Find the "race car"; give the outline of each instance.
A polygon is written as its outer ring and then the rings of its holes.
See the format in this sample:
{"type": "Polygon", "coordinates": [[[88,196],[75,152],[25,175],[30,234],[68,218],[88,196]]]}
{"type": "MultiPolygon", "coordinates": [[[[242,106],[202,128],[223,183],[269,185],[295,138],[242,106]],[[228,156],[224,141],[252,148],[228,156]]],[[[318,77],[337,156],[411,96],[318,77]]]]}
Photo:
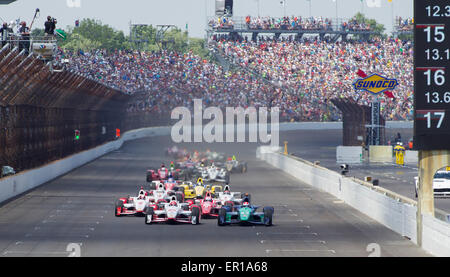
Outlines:
{"type": "Polygon", "coordinates": [[[148,191],[148,197],[151,201],[156,202],[161,199],[163,199],[169,201],[171,196],[175,196],[177,199],[177,201],[183,202],[184,200],[184,194],[182,190],[178,185],[178,183],[173,181],[174,182],[167,181],[163,183],[163,182],[154,181],[151,183],[157,183],[157,185],[156,189],[148,191]]]}
{"type": "Polygon", "coordinates": [[[210,191],[208,191],[203,199],[192,199],[185,201],[189,204],[192,205],[196,204],[200,206],[201,208],[202,218],[218,217],[217,216],[221,206],[219,203],[218,199],[214,198],[210,191]]]}
{"type": "Polygon", "coordinates": [[[177,181],[182,173],[180,169],[171,168],[167,168],[163,163],[160,168],[156,170],[152,169],[147,170],[146,178],[147,182],[158,181],[163,181],[168,179],[169,178],[173,178],[177,181]]]}
{"type": "Polygon", "coordinates": [[[245,201],[241,205],[232,207],[230,206],[224,206],[219,210],[218,221],[218,226],[223,226],[233,224],[257,225],[261,225],[272,226],[272,219],[274,211],[274,207],[264,207],[262,212],[257,212],[258,206],[252,206],[249,202],[245,201]]]}
{"type": "Polygon", "coordinates": [[[120,198],[116,201],[115,208],[115,216],[118,217],[124,215],[143,215],[145,209],[150,201],[150,197],[148,196],[148,192],[141,187],[136,197],[129,197],[131,196],[120,198]]]}
{"type": "Polygon", "coordinates": [[[201,170],[201,178],[208,182],[222,182],[228,184],[229,184],[230,180],[230,173],[224,168],[222,168],[216,167],[214,163],[210,166],[206,167],[201,170]]]}
{"type": "Polygon", "coordinates": [[[243,173],[247,172],[247,163],[242,161],[238,161],[233,155],[233,157],[229,157],[227,161],[225,163],[225,167],[228,172],[235,173],[243,173]]]}
{"type": "Polygon", "coordinates": [[[163,163],[160,168],[156,170],[152,169],[147,170],[147,178],[146,176],[147,182],[151,182],[155,180],[163,181],[169,177],[169,171],[165,166],[163,163]]]}
{"type": "Polygon", "coordinates": [[[226,185],[223,192],[217,192],[216,196],[220,205],[226,205],[230,206],[239,205],[246,199],[249,203],[251,200],[251,195],[248,193],[235,192],[231,192],[230,189],[229,185],[226,185]]]}
{"type": "Polygon", "coordinates": [[[181,187],[180,191],[183,191],[185,199],[200,199],[204,198],[207,192],[211,193],[214,198],[216,193],[218,193],[222,191],[222,186],[218,185],[204,185],[203,180],[202,178],[198,178],[197,183],[188,182],[184,182],[179,186],[181,187]]]}
{"type": "Polygon", "coordinates": [[[194,225],[200,224],[201,214],[201,208],[196,205],[190,205],[187,203],[181,203],[177,201],[176,197],[173,196],[169,203],[163,203],[163,208],[155,210],[153,206],[147,206],[145,210],[145,224],[150,224],[159,222],[178,223],[190,223],[194,225]]]}
{"type": "MultiPolygon", "coordinates": [[[[433,190],[434,196],[441,197],[445,197],[450,196],[450,171],[450,167],[447,167],[448,170],[438,170],[434,176],[433,183],[433,190]]],[[[417,199],[418,195],[419,186],[418,181],[418,177],[414,177],[415,181],[415,196],[417,199]]]]}

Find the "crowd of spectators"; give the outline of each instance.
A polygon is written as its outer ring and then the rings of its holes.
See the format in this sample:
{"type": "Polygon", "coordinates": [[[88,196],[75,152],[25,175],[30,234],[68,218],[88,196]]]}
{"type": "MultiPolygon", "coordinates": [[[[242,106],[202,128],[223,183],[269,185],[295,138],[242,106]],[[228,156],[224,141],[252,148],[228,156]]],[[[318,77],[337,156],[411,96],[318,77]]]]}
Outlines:
{"type": "Polygon", "coordinates": [[[68,69],[95,79],[109,86],[131,94],[144,92],[145,96],[143,100],[138,101],[129,107],[130,112],[138,110],[157,113],[158,115],[165,114],[169,116],[172,109],[179,106],[192,108],[194,98],[203,99],[204,106],[215,106],[220,108],[231,107],[270,107],[272,98],[280,94],[281,90],[265,83],[260,79],[243,71],[226,71],[220,66],[203,59],[191,52],[187,53],[181,53],[165,51],[161,52],[117,51],[110,53],[104,50],[95,50],[90,52],[80,51],[76,52],[65,51],[60,53],[61,57],[70,60],[68,69]]]}
{"type": "MultiPolygon", "coordinates": [[[[304,18],[300,16],[286,16],[281,18],[265,17],[258,17],[246,16],[244,20],[239,28],[243,28],[251,30],[330,30],[337,30],[340,28],[341,31],[370,31],[371,27],[370,24],[362,23],[358,23],[354,18],[347,21],[332,22],[334,21],[329,18],[324,18],[320,16],[316,17],[308,17],[304,18]]],[[[209,26],[214,29],[234,29],[235,23],[232,18],[224,17],[217,17],[209,19],[209,26]]]]}
{"type": "Polygon", "coordinates": [[[302,41],[266,39],[256,42],[244,40],[235,41],[224,39],[213,40],[210,46],[236,66],[234,70],[227,71],[221,66],[197,56],[191,52],[179,53],[172,51],[153,52],[139,51],[114,51],[96,50],[88,52],[61,51],[60,58],[69,59],[69,69],[88,76],[126,93],[143,95],[140,100],[129,106],[129,111],[144,111],[168,116],[173,108],[180,106],[192,108],[193,99],[202,98],[205,106],[230,107],[280,107],[282,120],[294,121],[312,120],[327,121],[340,119],[340,113],[329,100],[336,98],[353,98],[358,104],[370,105],[371,95],[366,92],[356,92],[352,84],[357,78],[358,69],[368,74],[375,73],[391,78],[396,78],[400,84],[393,92],[395,99],[382,98],[382,113],[387,120],[403,120],[412,118],[413,76],[413,46],[411,41],[402,41],[398,39],[377,39],[366,42],[353,41],[332,43],[303,37],[302,41]]]}
{"type": "Polygon", "coordinates": [[[214,45],[226,56],[243,68],[247,68],[264,78],[279,85],[285,91],[294,91],[294,94],[288,93],[277,99],[279,105],[288,110],[294,109],[294,112],[308,111],[319,114],[326,114],[331,105],[328,100],[335,98],[352,98],[359,104],[370,105],[371,95],[366,92],[356,92],[353,86],[353,82],[360,77],[356,74],[359,69],[367,73],[376,73],[389,78],[396,78],[400,84],[393,92],[395,100],[383,98],[383,114],[387,120],[403,120],[412,118],[413,77],[413,46],[411,41],[402,41],[398,39],[377,39],[369,42],[358,42],[354,41],[333,43],[316,40],[302,42],[267,40],[257,42],[221,40],[215,41],[214,45]],[[300,109],[296,110],[299,106],[295,101],[297,96],[301,96],[300,109]]]}
{"type": "Polygon", "coordinates": [[[396,27],[397,31],[412,31],[414,27],[414,22],[412,18],[402,19],[401,17],[397,17],[396,20],[396,27]]]}

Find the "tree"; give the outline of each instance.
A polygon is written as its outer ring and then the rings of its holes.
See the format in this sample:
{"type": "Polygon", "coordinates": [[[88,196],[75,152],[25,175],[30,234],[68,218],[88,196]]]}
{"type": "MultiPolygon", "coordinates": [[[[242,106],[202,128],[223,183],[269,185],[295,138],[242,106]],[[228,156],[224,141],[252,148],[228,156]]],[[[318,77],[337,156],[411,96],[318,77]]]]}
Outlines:
{"type": "Polygon", "coordinates": [[[122,31],[117,31],[108,25],[101,24],[101,21],[92,19],[84,19],[80,22],[80,26],[75,28],[71,28],[68,32],[68,39],[66,43],[62,43],[61,47],[66,47],[66,45],[75,45],[82,46],[85,42],[88,45],[93,46],[98,45],[98,48],[107,49],[107,50],[124,49],[126,45],[126,40],[125,36],[122,31]],[[83,43],[78,43],[72,41],[75,39],[79,39],[84,38],[83,43]]]}
{"type": "Polygon", "coordinates": [[[359,12],[351,19],[357,21],[355,22],[369,24],[371,27],[371,29],[374,33],[375,31],[375,36],[385,36],[384,31],[386,30],[385,29],[384,25],[379,23],[374,19],[369,19],[365,17],[365,15],[359,12]]]}
{"type": "Polygon", "coordinates": [[[62,47],[68,49],[75,51],[82,50],[87,51],[89,51],[100,48],[100,43],[97,41],[93,41],[87,38],[86,38],[80,34],[74,32],[62,47]]]}

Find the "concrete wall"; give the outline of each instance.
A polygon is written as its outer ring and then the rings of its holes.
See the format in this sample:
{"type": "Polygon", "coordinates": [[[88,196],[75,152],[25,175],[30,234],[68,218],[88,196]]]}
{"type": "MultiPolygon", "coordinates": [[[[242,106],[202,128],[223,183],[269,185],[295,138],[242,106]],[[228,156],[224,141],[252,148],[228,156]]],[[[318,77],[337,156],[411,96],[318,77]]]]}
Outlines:
{"type": "Polygon", "coordinates": [[[393,146],[386,146],[372,145],[370,146],[369,147],[369,158],[370,162],[393,162],[393,146]]]}
{"type": "Polygon", "coordinates": [[[418,166],[418,151],[410,150],[406,150],[405,153],[404,163],[409,164],[418,166]]]}
{"type": "MultiPolygon", "coordinates": [[[[369,183],[356,179],[342,176],[338,173],[293,156],[287,156],[265,150],[263,152],[258,149],[256,153],[257,157],[282,170],[307,184],[329,193],[344,201],[349,205],[403,236],[410,238],[415,243],[417,243],[417,228],[416,223],[417,205],[416,201],[405,197],[380,187],[374,187],[369,183]]],[[[450,224],[432,217],[424,216],[423,225],[423,249],[434,255],[441,256],[450,256],[450,224]]]]}
{"type": "Polygon", "coordinates": [[[337,163],[358,164],[362,163],[363,155],[363,148],[360,146],[338,146],[336,149],[336,159],[337,163]]]}

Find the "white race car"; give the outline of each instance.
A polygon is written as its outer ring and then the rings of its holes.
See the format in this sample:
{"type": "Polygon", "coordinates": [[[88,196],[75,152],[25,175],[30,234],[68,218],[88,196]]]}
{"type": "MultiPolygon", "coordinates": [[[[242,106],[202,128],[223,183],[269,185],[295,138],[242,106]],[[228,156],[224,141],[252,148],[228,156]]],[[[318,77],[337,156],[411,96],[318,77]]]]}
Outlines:
{"type": "Polygon", "coordinates": [[[124,215],[143,215],[145,209],[150,201],[150,197],[148,196],[148,192],[141,188],[138,193],[137,197],[129,197],[131,196],[120,198],[118,199],[115,205],[115,215],[116,217],[124,215]]]}
{"type": "MultiPolygon", "coordinates": [[[[444,170],[438,170],[434,176],[433,183],[433,188],[434,196],[450,196],[450,171],[444,170]]],[[[418,196],[418,177],[414,177],[415,181],[415,193],[416,199],[418,196]]]]}
{"type": "Polygon", "coordinates": [[[231,193],[230,188],[227,184],[224,188],[223,192],[219,192],[216,194],[217,198],[217,203],[220,205],[231,205],[229,206],[236,205],[240,205],[245,199],[248,202],[252,201],[251,200],[251,195],[247,193],[236,192],[232,192],[231,193]]]}
{"type": "Polygon", "coordinates": [[[175,196],[172,197],[169,203],[164,203],[159,205],[165,205],[160,209],[156,209],[150,205],[146,207],[145,212],[145,224],[150,224],[158,222],[181,223],[190,223],[194,225],[200,224],[201,212],[201,208],[197,205],[191,205],[187,203],[181,203],[177,201],[175,196]]]}
{"type": "Polygon", "coordinates": [[[229,184],[230,180],[230,174],[225,168],[221,168],[214,165],[214,162],[211,166],[205,167],[201,170],[201,175],[202,179],[206,182],[214,182],[214,181],[218,182],[222,182],[228,184],[229,184]]]}
{"type": "Polygon", "coordinates": [[[176,183],[163,183],[159,181],[154,181],[156,186],[156,189],[148,191],[147,194],[150,201],[151,202],[159,203],[162,200],[169,202],[172,196],[176,197],[177,201],[182,202],[183,202],[184,198],[184,196],[183,192],[173,190],[173,184],[178,184],[176,183]]]}

